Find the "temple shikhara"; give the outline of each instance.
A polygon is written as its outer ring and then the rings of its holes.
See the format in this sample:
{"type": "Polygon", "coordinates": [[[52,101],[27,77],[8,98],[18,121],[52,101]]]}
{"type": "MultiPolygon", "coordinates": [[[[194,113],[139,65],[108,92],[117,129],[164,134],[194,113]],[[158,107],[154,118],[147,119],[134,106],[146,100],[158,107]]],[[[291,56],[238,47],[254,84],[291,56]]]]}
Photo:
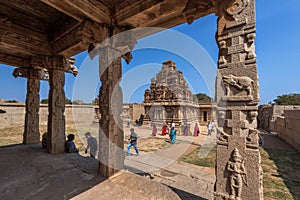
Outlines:
{"type": "Polygon", "coordinates": [[[198,102],[197,98],[193,98],[193,95],[184,77],[182,72],[177,70],[176,64],[173,61],[169,60],[162,63],[162,70],[155,76],[157,77],[151,79],[150,89],[145,90],[144,99],[143,105],[144,105],[146,117],[145,118],[145,122],[149,122],[161,125],[165,123],[171,124],[173,121],[178,128],[180,124],[187,123],[194,123],[199,121],[200,113],[198,102]]]}
{"type": "MultiPolygon", "coordinates": [[[[121,117],[123,102],[122,89],[119,84],[122,74],[122,58],[128,63],[134,58],[131,53],[139,39],[151,34],[185,23],[191,24],[196,19],[212,14],[217,16],[217,31],[214,35],[219,49],[218,60],[218,71],[216,79],[216,94],[217,118],[216,123],[218,136],[217,141],[216,180],[214,195],[215,200],[233,199],[254,200],[263,200],[261,159],[258,147],[257,115],[259,96],[258,80],[255,49],[256,28],[255,7],[255,0],[68,0],[0,0],[0,63],[17,67],[12,76],[27,78],[26,112],[23,139],[24,145],[40,143],[39,123],[40,81],[45,80],[49,81],[48,132],[47,145],[48,153],[57,154],[64,152],[64,144],[66,139],[65,126],[65,73],[81,73],[74,67],[72,57],[84,51],[88,51],[90,58],[99,59],[99,70],[99,78],[102,84],[99,93],[99,112],[102,116],[99,120],[99,174],[105,177],[111,177],[124,168],[124,135],[121,117]],[[142,29],[146,27],[157,27],[157,29],[142,29]],[[241,180],[247,175],[247,182],[241,180]]],[[[175,63],[168,61],[163,64],[161,72],[152,80],[150,89],[145,92],[145,100],[144,104],[150,120],[176,120],[176,122],[195,119],[199,114],[191,93],[182,74],[176,68],[175,63]],[[157,106],[158,102],[164,106],[157,106]]]]}

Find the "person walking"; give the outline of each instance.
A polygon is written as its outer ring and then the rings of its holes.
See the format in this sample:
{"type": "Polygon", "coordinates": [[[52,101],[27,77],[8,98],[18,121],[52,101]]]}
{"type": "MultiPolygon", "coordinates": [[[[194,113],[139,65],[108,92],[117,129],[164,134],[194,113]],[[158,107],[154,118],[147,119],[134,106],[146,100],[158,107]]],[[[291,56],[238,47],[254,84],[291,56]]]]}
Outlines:
{"type": "Polygon", "coordinates": [[[89,149],[90,155],[93,158],[95,158],[98,147],[97,140],[96,138],[92,136],[90,132],[86,132],[88,133],[85,133],[85,137],[87,138],[87,147],[85,151],[85,153],[87,153],[89,149]]]}
{"type": "Polygon", "coordinates": [[[171,128],[173,128],[174,127],[175,129],[175,124],[173,120],[171,122],[171,128]]]}
{"type": "Polygon", "coordinates": [[[133,146],[136,152],[137,157],[139,154],[139,152],[137,146],[137,141],[138,137],[136,133],[134,132],[134,128],[131,128],[130,131],[131,133],[129,139],[128,138],[129,143],[127,147],[127,153],[128,157],[130,154],[130,150],[131,146],[133,146]]]}
{"type": "Polygon", "coordinates": [[[161,130],[162,131],[162,135],[166,135],[168,132],[168,128],[167,124],[164,124],[161,130]]]}
{"type": "Polygon", "coordinates": [[[153,124],[152,136],[156,136],[157,132],[157,128],[155,124],[153,124]]]}
{"type": "Polygon", "coordinates": [[[194,127],[194,134],[192,135],[196,136],[194,137],[199,136],[200,130],[197,122],[194,127]]]}
{"type": "Polygon", "coordinates": [[[183,130],[183,134],[184,136],[188,136],[189,134],[188,126],[187,123],[184,123],[183,130]]]}
{"type": "Polygon", "coordinates": [[[176,131],[174,127],[172,127],[169,134],[170,139],[170,143],[174,144],[176,141],[176,131]]]}
{"type": "Polygon", "coordinates": [[[183,135],[183,127],[184,127],[182,123],[180,121],[179,126],[179,130],[178,135],[183,135]]]}
{"type": "Polygon", "coordinates": [[[206,135],[211,135],[212,131],[213,133],[214,125],[214,120],[211,120],[208,125],[208,134],[206,135]]]}

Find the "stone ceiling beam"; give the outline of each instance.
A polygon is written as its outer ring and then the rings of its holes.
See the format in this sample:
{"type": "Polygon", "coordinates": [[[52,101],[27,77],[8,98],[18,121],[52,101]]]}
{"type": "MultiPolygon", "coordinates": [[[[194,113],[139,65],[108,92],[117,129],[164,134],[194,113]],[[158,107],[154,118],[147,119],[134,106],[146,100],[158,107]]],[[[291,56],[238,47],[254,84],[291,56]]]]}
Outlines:
{"type": "Polygon", "coordinates": [[[88,49],[89,45],[92,43],[100,43],[106,39],[107,39],[104,34],[106,34],[104,29],[102,28],[108,25],[104,24],[101,24],[87,20],[83,22],[78,26],[74,28],[67,34],[61,37],[53,43],[52,44],[52,49],[54,54],[57,55],[61,55],[65,57],[70,57],[75,55],[83,51],[88,49]]]}
{"type": "Polygon", "coordinates": [[[37,32],[42,33],[47,33],[49,30],[49,26],[50,24],[43,22],[45,21],[40,20],[35,17],[25,14],[24,13],[5,5],[0,3],[0,5],[1,21],[5,19],[6,18],[10,21],[14,22],[18,22],[18,24],[22,24],[22,26],[37,32]]]}
{"type": "MultiPolygon", "coordinates": [[[[136,17],[142,13],[146,12],[150,10],[154,7],[158,7],[165,1],[163,0],[148,0],[138,1],[134,1],[126,0],[128,1],[124,1],[118,5],[115,6],[114,11],[113,18],[116,24],[121,25],[121,26],[130,24],[137,19],[136,17]]],[[[148,12],[149,18],[153,17],[155,18],[156,17],[154,13],[148,12]]],[[[143,20],[145,19],[139,18],[139,20],[143,20]]]]}
{"type": "Polygon", "coordinates": [[[26,14],[31,16],[35,18],[42,19],[47,22],[49,23],[53,21],[52,20],[53,16],[57,15],[57,14],[56,10],[44,4],[41,4],[39,0],[1,0],[1,4],[5,4],[5,5],[14,9],[18,11],[26,14]]]}
{"type": "Polygon", "coordinates": [[[2,64],[11,65],[9,66],[24,67],[29,67],[30,65],[30,59],[25,59],[21,57],[11,55],[1,52],[1,49],[0,51],[0,63],[2,64]]]}
{"type": "Polygon", "coordinates": [[[8,17],[3,14],[0,18],[0,24],[1,28],[0,33],[0,40],[1,50],[7,52],[11,51],[13,54],[17,54],[29,56],[34,55],[37,53],[47,55],[51,55],[51,46],[49,45],[48,36],[47,34],[43,34],[18,24],[13,21],[8,17]]]}
{"type": "MultiPolygon", "coordinates": [[[[115,7],[115,13],[113,16],[114,22],[119,25],[122,26],[130,25],[132,27],[153,27],[170,28],[175,26],[186,22],[187,20],[185,16],[186,13],[190,15],[195,19],[211,14],[216,12],[216,8],[211,1],[197,1],[196,3],[192,3],[195,1],[179,0],[157,0],[153,1],[147,0],[142,2],[138,1],[133,2],[128,0],[121,4],[115,7]],[[127,2],[132,2],[131,4],[127,2]]],[[[141,38],[161,30],[157,29],[158,30],[153,29],[154,32],[144,32],[145,30],[138,31],[137,38],[141,38]]]]}
{"type": "Polygon", "coordinates": [[[65,57],[70,57],[79,53],[87,49],[91,41],[90,38],[90,32],[86,25],[86,23],[82,23],[82,24],[76,27],[67,34],[61,37],[52,44],[53,53],[56,55],[61,55],[65,57]]]}
{"type": "Polygon", "coordinates": [[[62,1],[52,0],[43,0],[41,1],[52,7],[70,16],[79,21],[82,21],[87,18],[99,23],[111,23],[110,12],[109,8],[99,1],[89,0],[66,0],[62,1]]]}

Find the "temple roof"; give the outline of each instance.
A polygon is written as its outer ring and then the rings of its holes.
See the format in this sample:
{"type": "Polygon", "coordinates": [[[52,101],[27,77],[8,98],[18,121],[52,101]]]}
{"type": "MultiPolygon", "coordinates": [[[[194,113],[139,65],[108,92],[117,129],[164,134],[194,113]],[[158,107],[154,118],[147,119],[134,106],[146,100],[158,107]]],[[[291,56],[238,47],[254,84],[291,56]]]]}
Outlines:
{"type": "Polygon", "coordinates": [[[144,103],[155,102],[165,102],[180,101],[193,102],[193,96],[188,84],[185,79],[182,72],[178,70],[175,63],[170,60],[168,60],[162,63],[162,69],[156,75],[156,77],[151,79],[150,89],[145,90],[144,98],[144,103]]]}
{"type": "MultiPolygon", "coordinates": [[[[31,58],[37,55],[61,55],[66,57],[70,57],[87,49],[89,44],[93,39],[90,32],[92,27],[96,27],[95,23],[113,26],[134,28],[143,27],[156,27],[169,28],[174,26],[215,12],[215,8],[212,3],[217,0],[203,0],[199,1],[187,0],[91,0],[63,0],[1,0],[0,5],[0,21],[1,25],[0,36],[0,63],[22,67],[28,67],[31,58]]],[[[145,32],[141,34],[137,33],[137,38],[145,36],[145,32]]]]}

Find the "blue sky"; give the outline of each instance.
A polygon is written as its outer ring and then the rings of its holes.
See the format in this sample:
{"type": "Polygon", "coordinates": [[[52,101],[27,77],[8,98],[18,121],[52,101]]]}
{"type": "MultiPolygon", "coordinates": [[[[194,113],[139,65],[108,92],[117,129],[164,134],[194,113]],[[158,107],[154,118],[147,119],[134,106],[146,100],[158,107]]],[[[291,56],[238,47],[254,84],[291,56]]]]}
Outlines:
{"type": "MultiPolygon", "coordinates": [[[[217,18],[213,14],[195,21],[192,25],[183,24],[173,28],[171,30],[159,33],[140,40],[133,52],[133,61],[128,65],[123,61],[123,77],[121,84],[124,91],[124,102],[142,102],[144,90],[149,87],[150,79],[160,70],[162,61],[171,59],[176,63],[179,70],[183,72],[193,92],[204,92],[214,97],[213,84],[216,68],[218,49],[215,41],[216,23],[217,18]]],[[[279,95],[290,93],[300,93],[300,70],[298,58],[300,58],[300,42],[299,38],[300,28],[300,19],[298,15],[300,11],[300,4],[299,0],[293,0],[281,1],[280,4],[270,0],[257,0],[256,5],[257,29],[256,46],[257,62],[259,78],[261,104],[267,103],[275,98],[279,95]]],[[[71,74],[66,74],[66,87],[65,85],[66,96],[71,99],[82,99],[88,103],[97,95],[99,87],[98,63],[97,58],[92,61],[88,58],[87,53],[84,52],[76,56],[76,66],[80,67],[78,77],[74,78],[71,74]]],[[[26,95],[26,79],[20,78],[14,78],[11,74],[14,68],[9,66],[0,65],[0,99],[15,99],[24,102],[26,95]]],[[[41,85],[40,99],[48,98],[48,92],[49,88],[48,83],[43,81],[41,85]]]]}

